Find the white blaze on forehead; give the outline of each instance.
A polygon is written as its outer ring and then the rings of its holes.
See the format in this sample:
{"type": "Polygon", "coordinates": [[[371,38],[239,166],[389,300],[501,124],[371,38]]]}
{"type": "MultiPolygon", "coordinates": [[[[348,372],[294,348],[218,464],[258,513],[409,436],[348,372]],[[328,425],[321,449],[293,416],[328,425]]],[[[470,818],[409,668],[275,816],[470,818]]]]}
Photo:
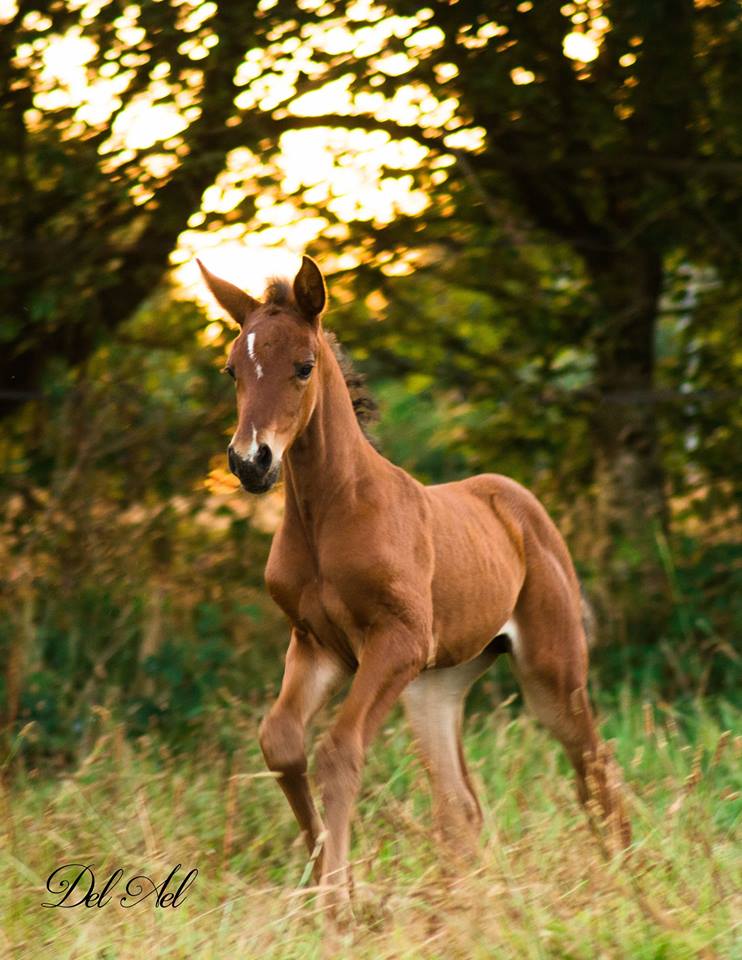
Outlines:
{"type": "Polygon", "coordinates": [[[255,367],[257,377],[260,379],[263,375],[263,370],[261,365],[257,359],[254,348],[255,344],[255,333],[253,331],[247,335],[247,352],[255,367]]]}

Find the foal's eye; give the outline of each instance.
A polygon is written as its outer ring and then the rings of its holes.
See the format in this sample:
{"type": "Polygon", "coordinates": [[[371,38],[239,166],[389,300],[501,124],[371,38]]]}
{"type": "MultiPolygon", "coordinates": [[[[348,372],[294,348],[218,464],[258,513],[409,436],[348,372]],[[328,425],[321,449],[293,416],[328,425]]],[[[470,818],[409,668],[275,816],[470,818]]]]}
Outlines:
{"type": "Polygon", "coordinates": [[[296,376],[301,380],[308,380],[311,374],[314,365],[311,363],[305,363],[297,365],[296,370],[296,376]]]}

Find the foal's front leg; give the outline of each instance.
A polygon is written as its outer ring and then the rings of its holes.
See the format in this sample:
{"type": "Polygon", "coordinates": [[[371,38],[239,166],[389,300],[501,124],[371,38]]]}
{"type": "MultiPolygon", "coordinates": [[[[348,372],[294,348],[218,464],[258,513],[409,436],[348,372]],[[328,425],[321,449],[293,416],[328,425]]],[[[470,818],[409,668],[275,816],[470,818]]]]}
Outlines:
{"type": "Polygon", "coordinates": [[[366,749],[384,718],[407,684],[418,674],[425,664],[424,632],[397,629],[376,633],[366,640],[359,659],[359,665],[346,699],[316,752],[317,776],[321,789],[325,817],[326,831],[323,853],[321,882],[325,892],[325,904],[333,911],[349,902],[349,880],[348,861],[350,841],[350,822],[356,797],[360,786],[362,766],[366,749]]]}
{"type": "MultiPolygon", "coordinates": [[[[309,635],[293,629],[287,654],[281,690],[278,698],[260,726],[259,737],[261,747],[269,769],[279,774],[278,781],[296,817],[311,856],[323,830],[323,826],[313,801],[306,774],[305,734],[307,725],[347,673],[346,669],[309,635]]],[[[314,873],[319,880],[319,865],[314,873]]]]}

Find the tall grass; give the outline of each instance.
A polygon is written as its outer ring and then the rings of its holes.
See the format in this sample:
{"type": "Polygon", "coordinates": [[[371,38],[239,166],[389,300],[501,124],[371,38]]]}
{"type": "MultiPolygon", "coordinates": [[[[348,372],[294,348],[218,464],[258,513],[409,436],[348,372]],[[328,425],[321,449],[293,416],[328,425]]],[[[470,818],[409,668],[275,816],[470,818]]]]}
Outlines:
{"type": "MultiPolygon", "coordinates": [[[[637,958],[732,958],[742,956],[736,921],[742,914],[739,837],[742,738],[732,732],[739,717],[730,705],[694,703],[682,715],[672,708],[631,699],[628,692],[603,726],[623,766],[636,839],[630,865],[605,861],[577,806],[570,775],[560,750],[531,719],[503,707],[468,718],[466,747],[485,813],[480,862],[452,883],[443,876],[431,832],[425,778],[400,718],[393,715],[370,752],[354,833],[354,900],[357,925],[341,949],[342,957],[374,958],[637,958]]],[[[0,804],[1,953],[6,957],[123,960],[145,957],[204,958],[313,958],[321,955],[322,926],[313,891],[307,885],[306,856],[284,798],[265,770],[255,743],[256,716],[235,706],[213,717],[213,731],[187,756],[173,757],[159,740],[126,740],[122,726],[102,710],[94,748],[77,770],[52,777],[9,764],[0,804]],[[55,900],[45,889],[46,878],[57,866],[73,862],[92,865],[100,886],[117,866],[129,877],[143,872],[161,883],[176,864],[182,864],[178,879],[195,866],[199,874],[180,907],[155,908],[152,897],[127,910],[118,903],[124,880],[107,906],[47,909],[40,904],[55,900]],[[243,746],[232,754],[219,745],[219,729],[228,723],[243,746]]]]}

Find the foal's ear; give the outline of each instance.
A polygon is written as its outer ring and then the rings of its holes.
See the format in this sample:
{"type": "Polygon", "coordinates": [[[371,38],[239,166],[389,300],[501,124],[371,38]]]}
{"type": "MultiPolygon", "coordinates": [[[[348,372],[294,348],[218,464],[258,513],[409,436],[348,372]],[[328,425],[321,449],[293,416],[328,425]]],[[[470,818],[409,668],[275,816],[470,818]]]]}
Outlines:
{"type": "Polygon", "coordinates": [[[319,268],[315,262],[307,256],[303,256],[302,265],[294,280],[293,288],[296,301],[303,315],[314,324],[318,323],[319,316],[326,305],[326,290],[323,278],[319,268]]]}
{"type": "Polygon", "coordinates": [[[198,258],[196,261],[211,292],[222,307],[241,327],[248,314],[259,306],[259,302],[230,282],[218,277],[209,271],[198,258]]]}

